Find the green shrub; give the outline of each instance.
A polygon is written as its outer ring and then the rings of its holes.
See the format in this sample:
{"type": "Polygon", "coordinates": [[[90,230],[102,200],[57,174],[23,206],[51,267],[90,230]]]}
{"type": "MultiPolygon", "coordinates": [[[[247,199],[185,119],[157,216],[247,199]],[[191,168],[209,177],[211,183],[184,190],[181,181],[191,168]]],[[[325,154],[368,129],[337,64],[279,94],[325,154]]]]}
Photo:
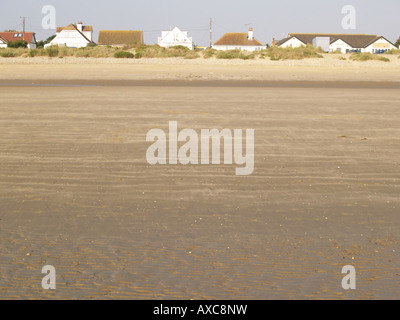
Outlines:
{"type": "Polygon", "coordinates": [[[246,60],[255,59],[256,54],[254,53],[249,53],[244,51],[236,50],[227,50],[225,51],[220,51],[216,53],[216,58],[219,59],[239,59],[246,60]]]}
{"type": "Polygon", "coordinates": [[[59,48],[56,46],[50,46],[45,49],[48,56],[51,57],[57,57],[59,53],[59,48]]]}
{"type": "Polygon", "coordinates": [[[324,57],[320,54],[324,52],[320,48],[316,48],[311,45],[303,46],[294,48],[290,47],[285,48],[273,47],[268,48],[265,52],[270,59],[275,61],[280,60],[300,60],[308,58],[322,58],[324,57]]]}
{"type": "Polygon", "coordinates": [[[255,54],[246,54],[240,53],[239,56],[240,59],[245,60],[250,60],[255,59],[255,54]]]}
{"type": "Polygon", "coordinates": [[[16,40],[18,41],[9,42],[7,43],[7,47],[12,48],[27,48],[28,43],[26,42],[28,41],[22,40],[16,40]]]}
{"type": "Polygon", "coordinates": [[[218,51],[217,55],[216,53],[216,58],[219,59],[235,59],[239,58],[240,52],[239,50],[228,50],[224,51],[218,51]]]}
{"type": "Polygon", "coordinates": [[[37,55],[38,51],[38,49],[33,49],[29,50],[29,56],[31,57],[35,57],[37,55]]]}
{"type": "Polygon", "coordinates": [[[116,58],[134,58],[134,54],[130,52],[123,51],[119,51],[114,54],[115,59],[116,58]]]}
{"type": "Polygon", "coordinates": [[[15,57],[15,53],[13,51],[7,50],[1,50],[0,52],[0,56],[3,57],[7,58],[10,57],[15,57]]]}
{"type": "Polygon", "coordinates": [[[193,51],[186,47],[182,46],[176,46],[168,48],[165,48],[158,45],[144,45],[144,44],[135,50],[135,58],[163,58],[178,57],[182,57],[186,59],[193,59],[201,57],[197,52],[193,51]]]}
{"type": "Polygon", "coordinates": [[[217,52],[216,50],[211,48],[206,48],[208,49],[204,50],[203,54],[203,58],[206,59],[213,57],[217,52]]]}

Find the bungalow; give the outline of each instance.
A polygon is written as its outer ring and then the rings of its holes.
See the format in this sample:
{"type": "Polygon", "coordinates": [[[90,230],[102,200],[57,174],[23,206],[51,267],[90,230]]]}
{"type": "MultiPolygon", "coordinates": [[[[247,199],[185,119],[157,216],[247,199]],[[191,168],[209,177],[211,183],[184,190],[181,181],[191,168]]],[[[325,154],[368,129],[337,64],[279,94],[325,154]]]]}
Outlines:
{"type": "Polygon", "coordinates": [[[130,45],[130,44],[134,45],[139,46],[143,43],[143,31],[120,31],[104,30],[100,30],[98,40],[98,45],[110,46],[121,47],[125,45],[130,45]]]}
{"type": "Polygon", "coordinates": [[[397,49],[394,45],[384,37],[379,37],[376,35],[354,34],[321,34],[291,33],[288,37],[281,40],[276,43],[276,46],[284,48],[289,47],[296,47],[303,46],[308,44],[312,45],[315,38],[329,38],[329,51],[334,52],[338,51],[343,53],[354,52],[383,53],[391,49],[397,49]]]}
{"type": "Polygon", "coordinates": [[[253,28],[249,28],[248,33],[227,33],[224,35],[217,41],[211,47],[216,50],[236,50],[251,51],[249,52],[256,51],[260,51],[266,49],[266,45],[264,45],[255,38],[254,37],[254,33],[253,28]]]}
{"type": "Polygon", "coordinates": [[[365,47],[364,52],[375,53],[383,53],[390,50],[398,49],[394,44],[382,36],[374,40],[365,47]]]}
{"type": "Polygon", "coordinates": [[[27,47],[31,49],[32,49],[36,48],[37,44],[35,36],[35,33],[31,32],[24,32],[26,33],[20,32],[0,32],[0,48],[8,47],[7,46],[8,42],[12,42],[20,40],[25,40],[27,43],[27,47]]]}
{"type": "Polygon", "coordinates": [[[78,25],[71,24],[66,27],[58,27],[56,31],[56,36],[49,44],[45,45],[45,47],[53,45],[64,46],[68,47],[75,48],[85,47],[90,44],[93,43],[92,38],[93,30],[92,26],[83,26],[82,22],[78,22],[78,25]]]}
{"type": "Polygon", "coordinates": [[[174,27],[172,30],[168,31],[162,31],[162,33],[161,37],[158,37],[158,44],[159,46],[167,48],[177,46],[183,46],[188,48],[192,51],[194,49],[194,45],[193,41],[191,37],[188,37],[188,32],[186,31],[181,31],[178,27],[174,27]]]}

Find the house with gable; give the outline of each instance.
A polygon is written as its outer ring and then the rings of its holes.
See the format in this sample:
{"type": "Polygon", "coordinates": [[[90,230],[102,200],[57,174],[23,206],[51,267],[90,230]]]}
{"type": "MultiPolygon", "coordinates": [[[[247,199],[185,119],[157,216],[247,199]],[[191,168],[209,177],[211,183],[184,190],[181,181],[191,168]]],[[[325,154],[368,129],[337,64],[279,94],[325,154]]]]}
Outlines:
{"type": "Polygon", "coordinates": [[[58,27],[56,31],[56,36],[49,44],[45,45],[45,47],[54,45],[63,46],[74,48],[78,48],[85,47],[88,45],[93,43],[93,30],[92,26],[84,26],[81,21],[76,24],[77,25],[71,24],[66,27],[58,27]]]}
{"type": "Polygon", "coordinates": [[[172,30],[168,31],[162,31],[162,35],[158,39],[158,44],[159,46],[167,48],[177,46],[183,46],[188,48],[192,51],[194,49],[194,45],[193,41],[191,37],[188,37],[188,32],[186,31],[181,31],[178,27],[174,27],[172,30]]]}
{"type": "Polygon", "coordinates": [[[329,38],[329,52],[339,52],[344,53],[355,52],[378,53],[383,53],[389,50],[397,48],[392,43],[382,36],[361,34],[337,34],[305,33],[290,33],[288,37],[281,40],[276,43],[276,46],[284,48],[288,47],[292,47],[294,48],[307,45],[312,45],[315,38],[329,38]]]}
{"type": "Polygon", "coordinates": [[[6,48],[9,42],[14,42],[19,40],[21,41],[23,40],[27,42],[27,48],[32,49],[36,48],[37,44],[36,40],[35,33],[31,32],[21,32],[17,31],[19,32],[0,32],[0,48],[6,48]]]}
{"type": "Polygon", "coordinates": [[[254,37],[254,33],[253,28],[249,28],[249,31],[246,33],[227,33],[224,35],[217,41],[211,47],[216,50],[237,50],[253,52],[254,51],[260,51],[266,49],[266,45],[264,45],[254,37]]]}

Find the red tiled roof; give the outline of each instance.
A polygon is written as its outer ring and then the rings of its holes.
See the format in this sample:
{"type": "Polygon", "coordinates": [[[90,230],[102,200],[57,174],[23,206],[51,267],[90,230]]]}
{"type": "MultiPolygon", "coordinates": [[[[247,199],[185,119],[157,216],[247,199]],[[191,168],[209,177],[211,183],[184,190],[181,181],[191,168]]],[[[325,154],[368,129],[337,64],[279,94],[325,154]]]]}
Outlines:
{"type": "MultiPolygon", "coordinates": [[[[65,29],[67,30],[73,30],[75,29],[71,29],[70,28],[71,25],[66,26],[68,27],[58,27],[57,26],[56,33],[60,33],[61,31],[65,29]],[[66,29],[68,28],[69,28],[69,29],[66,29]]],[[[82,31],[84,32],[88,32],[93,31],[93,30],[92,26],[82,26],[82,31]]]]}
{"type": "MultiPolygon", "coordinates": [[[[0,37],[8,42],[13,42],[19,40],[23,40],[23,33],[21,32],[0,32],[0,37]],[[16,38],[15,35],[18,35],[16,38]]],[[[34,40],[34,33],[32,32],[25,32],[25,42],[26,40],[28,44],[31,43],[33,37],[34,40]]]]}
{"type": "Polygon", "coordinates": [[[248,38],[248,33],[226,33],[226,34],[219,39],[219,40],[214,43],[214,45],[228,45],[247,46],[263,46],[263,44],[256,39],[250,40],[248,38]]]}

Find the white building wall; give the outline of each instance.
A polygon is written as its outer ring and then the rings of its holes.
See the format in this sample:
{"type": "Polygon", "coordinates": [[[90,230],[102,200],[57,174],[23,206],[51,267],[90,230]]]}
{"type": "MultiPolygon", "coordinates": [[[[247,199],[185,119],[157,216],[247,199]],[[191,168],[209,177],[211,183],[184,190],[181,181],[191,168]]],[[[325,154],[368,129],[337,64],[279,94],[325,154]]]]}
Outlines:
{"type": "Polygon", "coordinates": [[[389,42],[383,38],[381,38],[369,46],[364,49],[363,52],[372,53],[377,53],[378,49],[379,51],[383,50],[386,51],[394,49],[398,49],[396,47],[389,42]]]}
{"type": "Polygon", "coordinates": [[[335,52],[339,51],[344,54],[353,49],[353,48],[343,41],[344,40],[339,39],[334,42],[330,44],[330,52],[335,52]]]}
{"type": "Polygon", "coordinates": [[[213,45],[212,48],[219,51],[235,50],[248,51],[250,52],[259,51],[266,49],[266,46],[237,46],[219,45],[213,45]]]}
{"type": "Polygon", "coordinates": [[[74,30],[63,30],[51,41],[49,45],[45,45],[47,46],[51,45],[65,46],[75,48],[85,47],[90,43],[84,38],[83,38],[81,34],[74,30]]]}
{"type": "Polygon", "coordinates": [[[93,41],[92,36],[92,31],[83,31],[82,33],[84,34],[86,38],[87,38],[91,41],[93,41]]]}
{"type": "Polygon", "coordinates": [[[296,38],[294,37],[292,38],[281,45],[278,47],[285,48],[289,47],[296,48],[304,45],[305,44],[296,38]]]}
{"type": "Polygon", "coordinates": [[[165,48],[177,46],[183,46],[188,48],[192,51],[194,49],[194,45],[191,37],[188,37],[188,33],[182,31],[178,28],[176,26],[173,30],[169,31],[162,31],[162,36],[158,38],[158,45],[165,48]]]}

